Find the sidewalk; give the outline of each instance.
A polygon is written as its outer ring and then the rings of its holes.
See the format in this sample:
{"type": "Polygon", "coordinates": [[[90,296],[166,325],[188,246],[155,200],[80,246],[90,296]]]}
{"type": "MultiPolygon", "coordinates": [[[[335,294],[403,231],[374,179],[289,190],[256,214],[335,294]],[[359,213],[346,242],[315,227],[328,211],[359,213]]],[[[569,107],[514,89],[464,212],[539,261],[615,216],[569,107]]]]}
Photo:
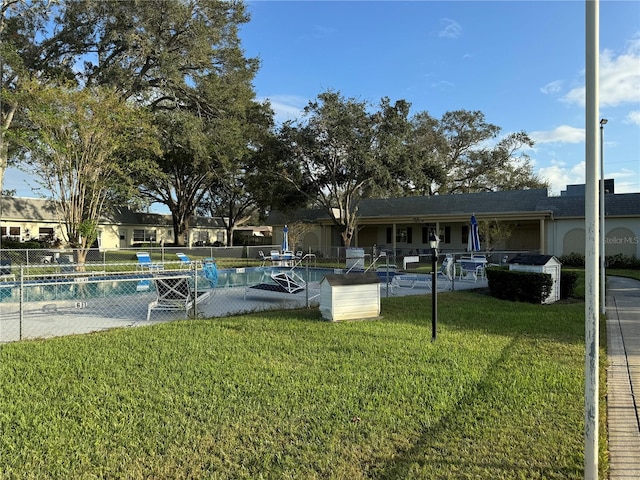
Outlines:
{"type": "Polygon", "coordinates": [[[640,479],[640,319],[640,281],[618,277],[607,277],[606,311],[607,315],[607,336],[608,344],[607,363],[608,404],[607,408],[609,444],[610,480],[640,479]]]}

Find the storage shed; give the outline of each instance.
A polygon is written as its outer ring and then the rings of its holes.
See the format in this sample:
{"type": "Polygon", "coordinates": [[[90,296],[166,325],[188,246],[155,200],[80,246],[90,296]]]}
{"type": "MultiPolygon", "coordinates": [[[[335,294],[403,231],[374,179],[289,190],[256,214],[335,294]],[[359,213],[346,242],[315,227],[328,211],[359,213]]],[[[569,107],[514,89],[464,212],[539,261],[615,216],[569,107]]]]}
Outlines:
{"type": "Polygon", "coordinates": [[[555,256],[549,255],[527,254],[518,254],[509,261],[509,270],[543,273],[550,274],[553,282],[551,291],[548,297],[542,303],[552,303],[560,299],[561,264],[555,256]]]}
{"type": "Polygon", "coordinates": [[[320,311],[324,319],[334,321],[354,319],[377,318],[380,314],[380,280],[376,272],[326,275],[320,285],[320,311]]]}

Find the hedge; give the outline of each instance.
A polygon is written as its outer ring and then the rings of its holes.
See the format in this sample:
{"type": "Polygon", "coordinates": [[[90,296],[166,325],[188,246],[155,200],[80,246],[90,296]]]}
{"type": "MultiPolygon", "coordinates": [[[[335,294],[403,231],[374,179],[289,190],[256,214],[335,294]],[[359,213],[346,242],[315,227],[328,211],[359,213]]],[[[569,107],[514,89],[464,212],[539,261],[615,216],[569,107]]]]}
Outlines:
{"type": "Polygon", "coordinates": [[[492,296],[506,300],[538,304],[548,297],[551,292],[553,281],[551,275],[546,273],[516,271],[503,268],[492,267],[487,269],[487,274],[489,289],[492,296]]]}

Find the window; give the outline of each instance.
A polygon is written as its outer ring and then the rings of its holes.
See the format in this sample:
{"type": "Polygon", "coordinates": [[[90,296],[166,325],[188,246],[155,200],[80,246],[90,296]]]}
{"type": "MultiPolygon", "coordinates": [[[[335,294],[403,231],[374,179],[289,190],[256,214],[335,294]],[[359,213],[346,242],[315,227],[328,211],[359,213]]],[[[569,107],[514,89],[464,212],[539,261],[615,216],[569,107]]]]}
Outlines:
{"type": "Polygon", "coordinates": [[[396,243],[408,243],[408,244],[412,243],[412,229],[411,227],[407,227],[405,228],[397,228],[396,231],[396,243]]]}
{"type": "Polygon", "coordinates": [[[156,231],[152,230],[134,229],[133,238],[133,242],[156,242],[156,231]]]}
{"type": "Polygon", "coordinates": [[[54,229],[50,227],[39,227],[38,234],[39,241],[40,240],[46,240],[53,239],[54,237],[54,229]]]}
{"type": "Polygon", "coordinates": [[[445,225],[443,234],[444,232],[443,238],[441,238],[441,242],[446,244],[450,244],[451,242],[451,228],[450,226],[446,226],[445,225]]]}
{"type": "Polygon", "coordinates": [[[21,232],[21,227],[17,226],[11,226],[7,227],[1,227],[0,230],[0,235],[3,237],[7,237],[10,239],[18,241],[20,240],[21,232]]]}
{"type": "Polygon", "coordinates": [[[208,231],[198,230],[193,232],[193,241],[196,242],[201,242],[204,244],[208,243],[209,239],[209,236],[208,231]]]}
{"type": "Polygon", "coordinates": [[[466,245],[468,243],[469,239],[469,226],[467,225],[463,225],[462,228],[462,236],[461,243],[466,245]]]}

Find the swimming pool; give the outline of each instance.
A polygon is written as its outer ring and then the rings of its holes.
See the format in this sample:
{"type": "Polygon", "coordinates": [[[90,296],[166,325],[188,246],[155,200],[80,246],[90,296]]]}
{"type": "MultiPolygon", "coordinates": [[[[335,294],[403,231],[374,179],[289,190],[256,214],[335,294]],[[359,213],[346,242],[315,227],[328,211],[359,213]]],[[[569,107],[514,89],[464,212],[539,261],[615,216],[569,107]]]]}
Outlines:
{"type": "MultiPolygon", "coordinates": [[[[131,296],[135,295],[144,296],[155,292],[151,274],[133,273],[113,274],[87,276],[82,275],[70,276],[54,276],[28,279],[23,284],[21,301],[20,281],[0,282],[0,302],[4,303],[13,302],[33,302],[131,296]]],[[[272,273],[292,270],[285,267],[245,267],[245,268],[218,269],[218,282],[215,288],[219,289],[248,286],[269,281],[272,273]]],[[[308,283],[320,282],[325,275],[334,273],[339,270],[323,268],[297,268],[293,270],[308,283]]],[[[197,278],[198,289],[206,288],[210,285],[200,269],[197,278]]],[[[169,274],[190,276],[190,271],[164,271],[169,274]]]]}

